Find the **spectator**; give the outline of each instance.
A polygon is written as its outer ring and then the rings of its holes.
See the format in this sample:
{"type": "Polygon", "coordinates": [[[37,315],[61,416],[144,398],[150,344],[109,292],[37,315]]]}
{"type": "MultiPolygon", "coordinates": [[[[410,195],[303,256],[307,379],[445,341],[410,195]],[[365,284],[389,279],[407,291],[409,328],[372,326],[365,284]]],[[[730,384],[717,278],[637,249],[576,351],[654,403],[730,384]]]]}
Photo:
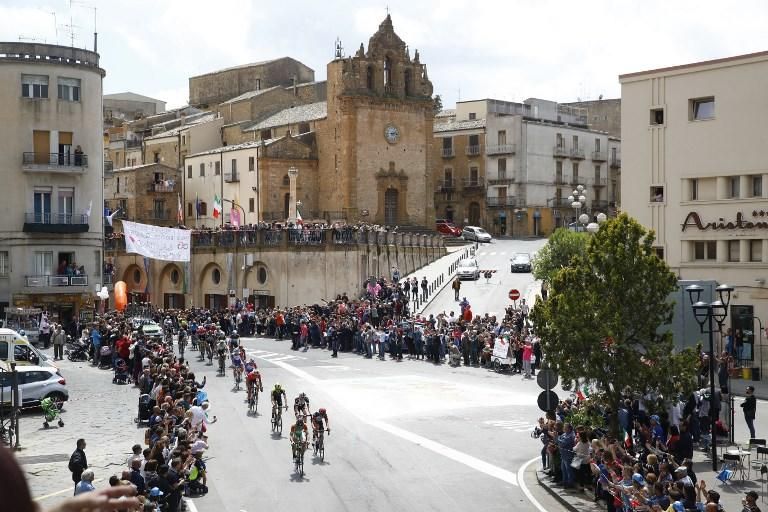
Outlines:
{"type": "Polygon", "coordinates": [[[76,496],[86,492],[94,491],[96,489],[93,485],[94,475],[93,471],[89,470],[85,470],[82,474],[80,480],[75,487],[74,495],[76,496]]]}

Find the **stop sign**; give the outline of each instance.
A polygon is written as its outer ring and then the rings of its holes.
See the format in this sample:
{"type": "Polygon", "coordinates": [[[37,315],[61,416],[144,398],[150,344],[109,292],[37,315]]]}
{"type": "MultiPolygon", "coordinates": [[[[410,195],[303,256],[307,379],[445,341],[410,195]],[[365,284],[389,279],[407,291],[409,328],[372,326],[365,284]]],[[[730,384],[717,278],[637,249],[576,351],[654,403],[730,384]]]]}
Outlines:
{"type": "Polygon", "coordinates": [[[520,298],[520,294],[519,290],[515,289],[511,289],[509,292],[509,296],[510,300],[516,301],[517,300],[520,298]]]}

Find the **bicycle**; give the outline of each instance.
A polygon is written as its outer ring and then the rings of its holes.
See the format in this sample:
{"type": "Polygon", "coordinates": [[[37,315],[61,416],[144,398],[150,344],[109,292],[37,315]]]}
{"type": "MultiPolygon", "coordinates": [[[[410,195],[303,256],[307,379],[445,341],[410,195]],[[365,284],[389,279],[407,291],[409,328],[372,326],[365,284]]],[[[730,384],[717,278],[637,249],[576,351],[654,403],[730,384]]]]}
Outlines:
{"type": "Polygon", "coordinates": [[[324,461],[324,432],[328,432],[330,436],[330,429],[320,429],[317,434],[317,437],[314,443],[314,456],[320,458],[321,462],[324,461]]]}
{"type": "Polygon", "coordinates": [[[208,365],[212,365],[213,364],[212,359],[213,361],[213,343],[209,343],[208,346],[207,351],[208,361],[208,365]]]}
{"type": "Polygon", "coordinates": [[[294,444],[293,452],[294,450],[293,459],[295,471],[297,473],[302,477],[304,476],[304,452],[306,448],[306,442],[302,442],[301,446],[295,443],[294,444]]]}
{"type": "Polygon", "coordinates": [[[253,414],[257,412],[258,402],[258,397],[259,391],[257,386],[254,383],[250,392],[249,391],[248,404],[248,413],[249,415],[253,414]]]}
{"type": "Polygon", "coordinates": [[[272,420],[271,418],[272,431],[277,433],[282,434],[282,411],[283,409],[287,410],[287,406],[281,407],[276,404],[274,404],[272,408],[272,420]]]}
{"type": "Polygon", "coordinates": [[[241,376],[241,372],[240,368],[233,368],[235,387],[235,391],[239,391],[240,387],[240,383],[242,378],[241,376]]]}
{"type": "Polygon", "coordinates": [[[218,356],[218,375],[220,376],[224,376],[225,374],[225,368],[226,356],[222,354],[218,356]]]}

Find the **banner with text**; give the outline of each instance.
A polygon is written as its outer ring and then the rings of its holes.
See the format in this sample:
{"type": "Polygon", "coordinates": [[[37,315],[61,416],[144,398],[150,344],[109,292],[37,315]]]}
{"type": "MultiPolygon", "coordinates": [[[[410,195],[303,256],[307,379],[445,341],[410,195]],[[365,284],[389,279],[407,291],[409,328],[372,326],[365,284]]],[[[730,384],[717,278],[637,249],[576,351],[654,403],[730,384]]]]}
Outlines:
{"type": "Polygon", "coordinates": [[[186,262],[190,261],[191,231],[179,229],[154,226],[126,221],[122,221],[127,253],[137,253],[146,257],[159,260],[186,262]]]}

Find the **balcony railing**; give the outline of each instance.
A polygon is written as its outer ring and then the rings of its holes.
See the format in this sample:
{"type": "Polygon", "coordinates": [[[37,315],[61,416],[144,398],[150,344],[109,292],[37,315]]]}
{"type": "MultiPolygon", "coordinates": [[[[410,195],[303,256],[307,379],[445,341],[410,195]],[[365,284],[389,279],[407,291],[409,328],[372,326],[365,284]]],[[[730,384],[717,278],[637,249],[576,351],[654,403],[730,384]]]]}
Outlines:
{"type": "Polygon", "coordinates": [[[596,187],[603,187],[607,185],[607,178],[596,177],[591,180],[591,184],[596,187]]]}
{"type": "Polygon", "coordinates": [[[453,147],[447,148],[443,147],[445,148],[442,148],[442,157],[445,158],[453,158],[455,155],[454,149],[453,147]]]}
{"type": "Polygon", "coordinates": [[[621,159],[619,158],[612,158],[610,161],[610,167],[614,169],[622,168],[621,167],[621,159]]]}
{"type": "Polygon", "coordinates": [[[571,177],[567,175],[556,175],[554,180],[555,184],[560,185],[565,185],[570,184],[571,177]]]}
{"type": "Polygon", "coordinates": [[[135,148],[139,148],[143,145],[141,140],[127,140],[126,142],[126,146],[128,149],[135,148]]]}
{"type": "Polygon", "coordinates": [[[486,155],[516,154],[516,144],[498,144],[496,145],[488,145],[486,148],[486,155]]]}
{"type": "Polygon", "coordinates": [[[468,177],[470,178],[463,178],[462,182],[464,189],[480,189],[484,188],[484,179],[481,177],[474,178],[468,177]]]}
{"type": "Polygon", "coordinates": [[[566,198],[560,197],[554,197],[556,198],[552,198],[552,201],[553,207],[558,208],[571,208],[573,203],[566,198]]]}
{"type": "Polygon", "coordinates": [[[171,219],[171,209],[165,210],[151,210],[146,212],[146,218],[150,220],[158,220],[163,221],[171,219]]]}
{"type": "Polygon", "coordinates": [[[513,196],[508,196],[504,197],[490,197],[486,198],[486,202],[489,207],[498,207],[517,206],[518,202],[517,198],[513,196]]]}
{"type": "Polygon", "coordinates": [[[32,275],[30,276],[25,276],[25,283],[27,287],[58,287],[81,286],[88,286],[88,277],[84,275],[82,276],[50,275],[32,275]]]}
{"type": "Polygon", "coordinates": [[[439,180],[438,183],[438,191],[442,192],[451,191],[455,190],[456,186],[455,185],[455,181],[453,180],[439,180]]]}
{"type": "Polygon", "coordinates": [[[493,179],[488,179],[488,186],[503,185],[509,185],[515,183],[515,177],[500,176],[500,177],[493,179]]]}
{"type": "Polygon", "coordinates": [[[89,220],[87,215],[81,214],[63,214],[34,212],[25,214],[25,220],[23,228],[23,232],[52,233],[80,233],[87,232],[89,228],[89,220]]]}
{"type": "Polygon", "coordinates": [[[22,164],[25,168],[32,169],[46,168],[50,169],[69,170],[82,170],[82,168],[88,167],[88,156],[84,154],[46,153],[28,152],[24,152],[22,164]]]}
{"type": "Polygon", "coordinates": [[[591,159],[594,161],[606,161],[607,157],[605,152],[599,151],[595,151],[591,152],[591,159]]]}
{"type": "Polygon", "coordinates": [[[224,181],[230,183],[235,182],[239,182],[240,180],[240,176],[238,172],[236,171],[229,171],[224,173],[224,181]]]}
{"type": "Polygon", "coordinates": [[[482,146],[480,145],[468,145],[466,148],[466,155],[469,156],[477,156],[481,154],[482,152],[482,146]]]}
{"type": "Polygon", "coordinates": [[[291,229],[287,231],[289,244],[294,245],[319,245],[323,243],[325,231],[320,229],[305,229],[297,230],[291,229]]]}
{"type": "Polygon", "coordinates": [[[583,149],[578,147],[576,148],[572,148],[570,152],[570,157],[573,159],[584,159],[585,157],[585,153],[583,149]]]}
{"type": "Polygon", "coordinates": [[[553,148],[553,155],[556,157],[563,158],[569,156],[569,153],[567,149],[564,145],[555,145],[553,148]]]}
{"type": "Polygon", "coordinates": [[[177,191],[176,184],[168,185],[164,183],[151,183],[148,187],[148,192],[167,193],[172,193],[177,191]]]}

